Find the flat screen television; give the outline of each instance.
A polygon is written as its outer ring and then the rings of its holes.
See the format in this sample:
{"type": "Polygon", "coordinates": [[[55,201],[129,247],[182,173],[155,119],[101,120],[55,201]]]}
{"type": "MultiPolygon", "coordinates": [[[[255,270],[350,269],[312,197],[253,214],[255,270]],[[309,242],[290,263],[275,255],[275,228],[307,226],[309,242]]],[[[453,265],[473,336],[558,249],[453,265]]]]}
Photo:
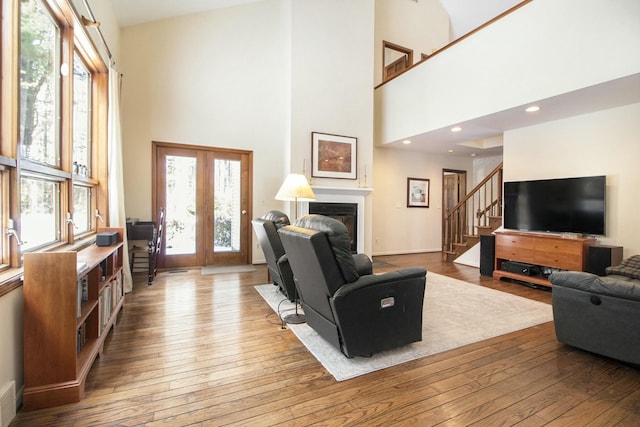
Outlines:
{"type": "Polygon", "coordinates": [[[605,235],[605,220],[606,176],[591,176],[585,177],[523,181],[505,182],[503,195],[504,205],[504,228],[525,231],[562,232],[592,235],[605,235]]]}

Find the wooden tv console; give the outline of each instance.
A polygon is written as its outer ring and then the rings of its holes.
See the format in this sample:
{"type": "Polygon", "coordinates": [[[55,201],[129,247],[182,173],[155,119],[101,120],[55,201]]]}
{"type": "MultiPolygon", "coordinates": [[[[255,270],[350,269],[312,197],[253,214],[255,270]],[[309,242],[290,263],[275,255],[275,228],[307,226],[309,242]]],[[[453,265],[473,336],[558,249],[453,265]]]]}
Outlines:
{"type": "Polygon", "coordinates": [[[502,270],[501,265],[503,261],[515,261],[543,267],[550,267],[565,270],[584,271],[586,267],[589,246],[593,246],[597,241],[593,238],[567,238],[557,235],[539,234],[511,231],[496,232],[495,247],[495,261],[493,279],[509,278],[526,282],[551,287],[550,281],[539,275],[525,275],[502,270]]]}

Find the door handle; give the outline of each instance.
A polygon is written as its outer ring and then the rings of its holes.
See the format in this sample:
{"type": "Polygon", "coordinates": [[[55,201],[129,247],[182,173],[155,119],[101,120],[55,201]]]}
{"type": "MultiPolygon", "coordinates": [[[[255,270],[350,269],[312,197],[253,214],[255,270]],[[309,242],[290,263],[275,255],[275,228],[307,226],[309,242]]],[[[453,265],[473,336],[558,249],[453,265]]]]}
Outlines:
{"type": "Polygon", "coordinates": [[[242,210],[241,213],[242,215],[246,215],[247,213],[247,211],[246,210],[242,210]]]}

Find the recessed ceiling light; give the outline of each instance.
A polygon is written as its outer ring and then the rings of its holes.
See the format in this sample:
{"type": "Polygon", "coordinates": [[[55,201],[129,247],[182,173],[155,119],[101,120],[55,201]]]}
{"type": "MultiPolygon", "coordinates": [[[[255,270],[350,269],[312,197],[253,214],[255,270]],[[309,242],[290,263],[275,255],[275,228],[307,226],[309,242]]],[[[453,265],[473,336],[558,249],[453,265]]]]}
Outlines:
{"type": "Polygon", "coordinates": [[[535,105],[529,107],[524,111],[529,112],[536,112],[540,110],[540,107],[535,105]]]}
{"type": "Polygon", "coordinates": [[[476,157],[476,153],[472,153],[471,156],[472,157],[476,157]]]}
{"type": "Polygon", "coordinates": [[[401,144],[407,145],[411,144],[411,141],[409,140],[405,140],[401,142],[403,143],[401,144]]]}
{"type": "Polygon", "coordinates": [[[455,151],[453,149],[449,149],[448,151],[449,153],[453,153],[455,151]]]}
{"type": "Polygon", "coordinates": [[[461,127],[457,126],[452,128],[451,127],[451,132],[459,132],[463,129],[461,127]]]}

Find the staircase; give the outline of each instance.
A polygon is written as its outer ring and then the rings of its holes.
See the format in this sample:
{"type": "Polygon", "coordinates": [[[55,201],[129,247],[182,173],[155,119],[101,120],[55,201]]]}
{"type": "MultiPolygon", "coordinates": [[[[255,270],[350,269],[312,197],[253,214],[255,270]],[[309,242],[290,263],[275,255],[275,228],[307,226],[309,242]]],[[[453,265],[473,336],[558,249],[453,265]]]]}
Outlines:
{"type": "Polygon", "coordinates": [[[479,242],[481,235],[488,235],[502,225],[502,200],[503,164],[501,163],[458,203],[450,210],[446,212],[443,221],[443,234],[442,238],[443,244],[442,252],[444,261],[451,262],[479,242]]]}

